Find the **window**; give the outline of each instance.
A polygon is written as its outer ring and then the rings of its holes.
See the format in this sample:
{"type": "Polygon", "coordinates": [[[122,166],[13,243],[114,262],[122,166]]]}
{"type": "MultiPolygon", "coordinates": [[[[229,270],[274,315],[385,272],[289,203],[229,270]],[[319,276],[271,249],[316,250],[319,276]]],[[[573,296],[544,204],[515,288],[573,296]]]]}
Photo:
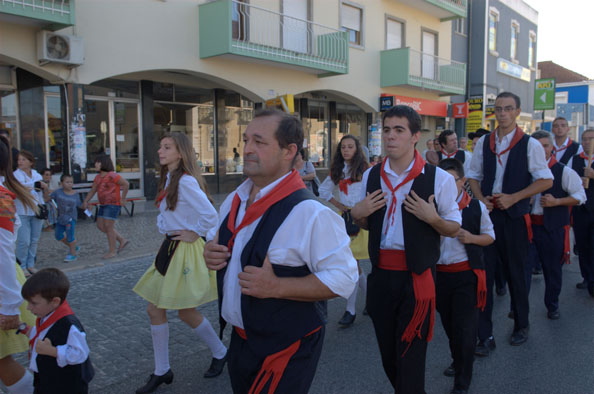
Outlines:
{"type": "Polygon", "coordinates": [[[455,32],[462,35],[466,35],[466,19],[464,18],[459,18],[453,21],[454,29],[455,32]]]}
{"type": "Polygon", "coordinates": [[[510,58],[513,60],[517,60],[518,40],[520,29],[519,25],[516,21],[512,21],[511,28],[511,32],[510,53],[510,58]]]}
{"type": "Polygon", "coordinates": [[[404,47],[404,22],[396,20],[390,17],[386,17],[386,49],[393,49],[400,48],[404,47]]]}
{"type": "Polygon", "coordinates": [[[530,68],[536,68],[536,34],[534,31],[530,31],[529,34],[529,45],[528,60],[528,64],[530,68]]]}
{"type": "Polygon", "coordinates": [[[363,46],[362,31],[363,9],[351,3],[342,2],[341,7],[341,30],[347,32],[348,34],[350,44],[359,46],[363,46]]]}
{"type": "Polygon", "coordinates": [[[488,31],[489,44],[488,42],[490,52],[496,52],[497,27],[498,27],[499,14],[496,10],[492,8],[489,13],[489,33],[488,31]]]}

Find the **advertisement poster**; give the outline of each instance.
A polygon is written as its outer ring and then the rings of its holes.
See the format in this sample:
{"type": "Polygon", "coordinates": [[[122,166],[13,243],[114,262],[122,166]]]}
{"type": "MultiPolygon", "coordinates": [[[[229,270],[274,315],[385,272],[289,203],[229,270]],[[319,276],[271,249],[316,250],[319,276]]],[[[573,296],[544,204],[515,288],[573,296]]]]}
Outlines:
{"type": "Polygon", "coordinates": [[[78,165],[81,170],[85,169],[87,164],[87,157],[86,134],[86,128],[78,123],[73,123],[71,130],[71,155],[72,165],[78,165]]]}
{"type": "Polygon", "coordinates": [[[466,133],[474,132],[479,128],[483,127],[483,99],[480,95],[475,97],[470,97],[468,101],[468,115],[466,125],[466,133]]]}
{"type": "Polygon", "coordinates": [[[381,133],[379,129],[379,124],[373,124],[369,126],[369,130],[368,146],[371,156],[377,155],[381,155],[381,133]]]}

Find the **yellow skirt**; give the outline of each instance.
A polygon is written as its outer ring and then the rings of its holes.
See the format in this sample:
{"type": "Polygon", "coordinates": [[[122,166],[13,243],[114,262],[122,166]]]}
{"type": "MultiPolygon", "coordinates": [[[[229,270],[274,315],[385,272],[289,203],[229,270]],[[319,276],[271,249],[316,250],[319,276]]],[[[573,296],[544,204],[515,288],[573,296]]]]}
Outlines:
{"type": "Polygon", "coordinates": [[[200,238],[192,243],[180,242],[169,265],[165,277],[158,272],[154,264],[150,266],[132,290],[149,302],[162,309],[170,309],[175,310],[192,308],[217,299],[216,272],[207,268],[203,257],[204,239],[200,238]]]}
{"type": "MultiPolygon", "coordinates": [[[[11,355],[28,351],[29,347],[29,340],[27,336],[22,334],[16,334],[16,330],[0,330],[0,359],[11,355]]],[[[35,324],[35,317],[31,312],[27,310],[27,303],[25,300],[20,307],[20,320],[27,323],[30,327],[35,324]]],[[[23,272],[18,264],[15,263],[16,267],[16,273],[18,282],[22,285],[26,279],[23,272]]]]}
{"type": "Polygon", "coordinates": [[[350,248],[355,259],[360,260],[369,259],[368,248],[368,231],[361,229],[356,236],[351,236],[350,248]]]}

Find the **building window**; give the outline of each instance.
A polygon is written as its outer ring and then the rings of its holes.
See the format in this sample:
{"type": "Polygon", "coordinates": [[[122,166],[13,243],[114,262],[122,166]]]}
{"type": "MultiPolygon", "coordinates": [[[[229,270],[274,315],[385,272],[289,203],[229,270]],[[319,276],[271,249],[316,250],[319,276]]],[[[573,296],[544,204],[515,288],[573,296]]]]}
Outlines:
{"type": "Polygon", "coordinates": [[[520,30],[520,26],[519,25],[516,21],[512,21],[511,28],[511,32],[510,53],[510,58],[513,60],[517,60],[518,46],[518,39],[520,30]]]}
{"type": "Polygon", "coordinates": [[[363,46],[362,28],[363,14],[363,9],[355,4],[343,2],[341,5],[341,30],[347,32],[350,44],[359,46],[363,46]]]}
{"type": "Polygon", "coordinates": [[[459,34],[464,35],[466,35],[466,19],[464,18],[458,18],[453,21],[454,27],[454,31],[459,34]]]}
{"type": "Polygon", "coordinates": [[[530,68],[536,68],[536,33],[532,31],[530,31],[529,36],[529,45],[528,60],[528,64],[530,68]]]}
{"type": "Polygon", "coordinates": [[[386,17],[386,49],[395,49],[404,47],[404,22],[395,19],[391,17],[386,17]]]}
{"type": "Polygon", "coordinates": [[[496,9],[491,8],[489,14],[489,33],[488,31],[489,44],[488,42],[490,52],[496,52],[497,30],[499,18],[499,14],[496,9]]]}

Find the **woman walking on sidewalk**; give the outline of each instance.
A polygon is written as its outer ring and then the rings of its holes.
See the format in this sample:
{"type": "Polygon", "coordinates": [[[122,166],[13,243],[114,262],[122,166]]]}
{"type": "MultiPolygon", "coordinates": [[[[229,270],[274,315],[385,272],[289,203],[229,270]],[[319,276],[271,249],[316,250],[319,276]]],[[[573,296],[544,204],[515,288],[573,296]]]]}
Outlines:
{"type": "Polygon", "coordinates": [[[122,177],[115,172],[113,164],[109,156],[100,156],[95,161],[95,169],[99,172],[95,178],[91,190],[87,195],[82,205],[82,209],[87,209],[88,203],[97,192],[99,203],[99,208],[97,216],[97,226],[100,231],[106,234],[108,240],[109,250],[102,258],[107,259],[112,258],[126,247],[129,241],[123,237],[115,228],[115,223],[120,213],[122,201],[125,204],[127,194],[129,187],[129,183],[122,177]],[[116,240],[120,244],[116,252],[116,240]],[[120,188],[121,190],[121,199],[120,196],[120,188]]]}
{"type": "Polygon", "coordinates": [[[205,184],[196,163],[190,141],[185,134],[175,132],[162,137],[158,153],[161,166],[161,175],[157,203],[160,213],[157,219],[158,231],[166,237],[157,255],[154,264],[150,266],[135,286],[134,291],[149,302],[147,310],[150,319],[155,363],[155,369],[146,384],[137,390],[137,394],[150,393],[163,383],[170,384],[174,378],[169,363],[168,345],[169,333],[166,310],[178,310],[179,318],[190,326],[209,347],[213,357],[210,367],[203,376],[207,378],[218,376],[222,372],[226,359],[227,350],[206,318],[195,307],[217,299],[216,273],[207,269],[203,256],[204,242],[203,238],[209,229],[216,226],[218,216],[205,191],[205,184]]]}

